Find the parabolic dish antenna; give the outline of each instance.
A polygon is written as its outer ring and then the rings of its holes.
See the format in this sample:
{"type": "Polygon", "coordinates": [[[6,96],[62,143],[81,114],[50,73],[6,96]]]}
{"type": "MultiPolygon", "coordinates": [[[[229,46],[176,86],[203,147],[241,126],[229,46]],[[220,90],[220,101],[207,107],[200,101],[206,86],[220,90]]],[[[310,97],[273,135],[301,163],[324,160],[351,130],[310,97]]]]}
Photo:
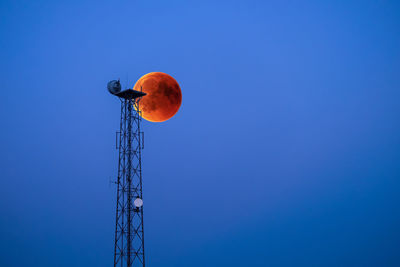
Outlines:
{"type": "Polygon", "coordinates": [[[143,200],[140,198],[136,198],[134,201],[134,205],[138,208],[142,207],[143,205],[143,200]]]}
{"type": "Polygon", "coordinates": [[[108,91],[112,94],[116,94],[120,92],[121,90],[121,85],[119,80],[113,80],[109,82],[108,81],[107,87],[108,91]]]}

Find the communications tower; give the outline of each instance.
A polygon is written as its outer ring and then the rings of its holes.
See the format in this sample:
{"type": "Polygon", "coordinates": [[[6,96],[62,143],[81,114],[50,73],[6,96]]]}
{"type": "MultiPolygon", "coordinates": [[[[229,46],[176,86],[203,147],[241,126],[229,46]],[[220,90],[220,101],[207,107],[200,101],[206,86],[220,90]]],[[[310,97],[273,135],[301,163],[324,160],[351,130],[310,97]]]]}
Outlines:
{"type": "Polygon", "coordinates": [[[141,154],[143,147],[144,135],[140,128],[141,120],[141,113],[139,106],[141,98],[147,94],[131,89],[121,91],[120,81],[109,81],[108,86],[110,93],[118,97],[121,103],[120,128],[116,136],[116,147],[119,152],[117,186],[116,220],[115,231],[114,258],[114,267],[145,267],[144,240],[143,213],[142,177],[141,158],[141,154]]]}

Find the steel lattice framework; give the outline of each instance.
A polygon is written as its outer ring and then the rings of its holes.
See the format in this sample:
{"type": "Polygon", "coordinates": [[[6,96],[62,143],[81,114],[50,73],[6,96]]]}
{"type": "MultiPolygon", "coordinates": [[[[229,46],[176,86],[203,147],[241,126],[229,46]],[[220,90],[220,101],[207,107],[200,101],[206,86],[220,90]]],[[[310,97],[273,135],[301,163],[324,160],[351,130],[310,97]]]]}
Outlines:
{"type": "Polygon", "coordinates": [[[115,236],[114,261],[114,266],[126,267],[137,266],[145,267],[144,240],[143,217],[143,206],[137,208],[134,204],[135,199],[139,198],[143,200],[142,189],[142,178],[141,155],[143,147],[144,136],[140,129],[141,119],[141,111],[139,111],[139,103],[143,93],[130,89],[117,94],[121,102],[121,107],[120,130],[117,134],[117,148],[119,152],[117,187],[116,221],[115,236]]]}

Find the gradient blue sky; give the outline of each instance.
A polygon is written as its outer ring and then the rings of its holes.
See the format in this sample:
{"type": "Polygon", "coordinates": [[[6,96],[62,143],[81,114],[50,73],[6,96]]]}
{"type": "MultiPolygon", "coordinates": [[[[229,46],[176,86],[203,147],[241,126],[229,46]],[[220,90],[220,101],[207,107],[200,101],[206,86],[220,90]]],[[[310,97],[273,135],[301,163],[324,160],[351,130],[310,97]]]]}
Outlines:
{"type": "Polygon", "coordinates": [[[158,124],[145,122],[144,186],[146,253],[148,266],[176,267],[257,266],[400,266],[400,104],[400,3],[395,1],[150,1],[0,1],[1,152],[0,197],[0,266],[112,266],[116,187],[109,185],[109,179],[116,176],[117,168],[115,133],[119,125],[119,101],[106,91],[106,82],[119,77],[131,86],[140,76],[153,71],[167,72],[181,84],[183,95],[182,108],[172,120],[158,124]]]}

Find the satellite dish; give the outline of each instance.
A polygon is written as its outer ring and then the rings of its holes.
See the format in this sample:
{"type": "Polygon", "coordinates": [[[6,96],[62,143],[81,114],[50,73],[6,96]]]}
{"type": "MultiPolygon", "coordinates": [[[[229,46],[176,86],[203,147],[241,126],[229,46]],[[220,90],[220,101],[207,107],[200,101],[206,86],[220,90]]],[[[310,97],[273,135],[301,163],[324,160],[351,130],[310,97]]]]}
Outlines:
{"type": "Polygon", "coordinates": [[[121,85],[119,80],[113,80],[109,82],[108,81],[107,87],[108,91],[112,94],[116,94],[120,92],[121,90],[121,85]]]}
{"type": "Polygon", "coordinates": [[[140,198],[136,198],[134,201],[134,205],[138,208],[142,207],[143,205],[143,200],[140,198]]]}

